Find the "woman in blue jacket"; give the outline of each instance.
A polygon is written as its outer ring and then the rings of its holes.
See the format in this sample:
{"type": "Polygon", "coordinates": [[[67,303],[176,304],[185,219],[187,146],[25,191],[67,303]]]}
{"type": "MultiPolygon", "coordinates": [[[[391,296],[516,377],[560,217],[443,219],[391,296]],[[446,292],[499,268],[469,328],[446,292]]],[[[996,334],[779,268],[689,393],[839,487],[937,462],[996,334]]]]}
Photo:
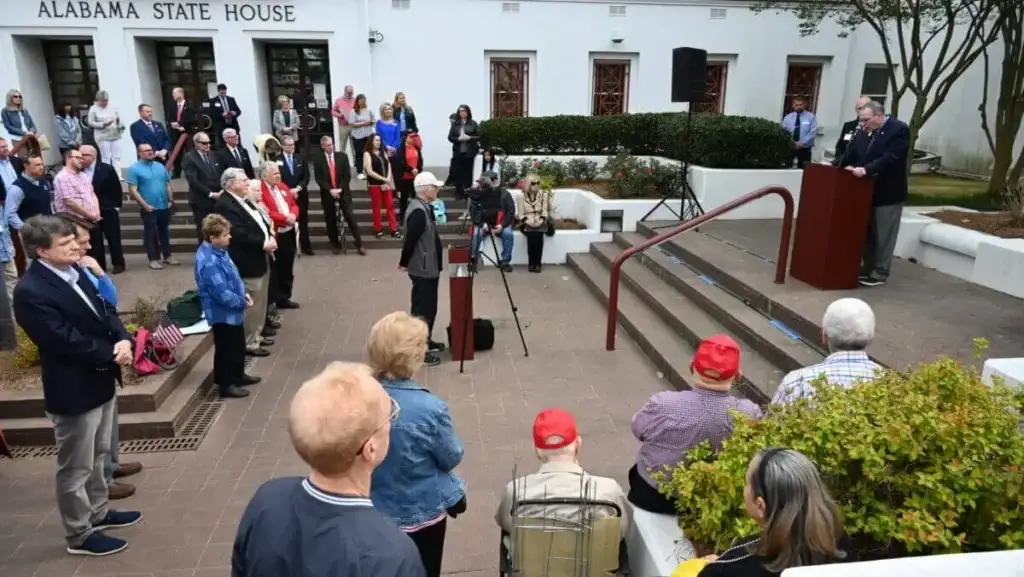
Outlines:
{"type": "Polygon", "coordinates": [[[394,312],[379,320],[371,330],[367,346],[368,362],[392,399],[394,420],[391,424],[390,447],[383,462],[372,474],[371,497],[375,507],[393,519],[412,539],[417,546],[428,577],[438,577],[441,571],[447,516],[455,517],[466,510],[465,482],[453,473],[465,453],[463,444],[455,432],[447,404],[412,379],[423,364],[428,345],[428,330],[425,322],[404,312],[394,312]]]}

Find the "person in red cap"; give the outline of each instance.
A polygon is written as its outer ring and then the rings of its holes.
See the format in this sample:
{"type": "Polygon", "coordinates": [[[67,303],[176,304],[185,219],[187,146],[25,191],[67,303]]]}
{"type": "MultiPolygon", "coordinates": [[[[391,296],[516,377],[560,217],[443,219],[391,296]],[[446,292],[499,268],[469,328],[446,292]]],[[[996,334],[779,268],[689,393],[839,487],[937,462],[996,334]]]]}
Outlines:
{"type": "Polygon", "coordinates": [[[641,442],[636,464],[629,471],[629,486],[628,500],[635,506],[654,513],[676,514],[675,501],[660,493],[652,474],[660,471],[669,472],[684,458],[689,450],[704,441],[709,441],[715,451],[733,431],[733,420],[730,410],[736,410],[757,419],[764,414],[754,402],[732,396],[730,392],[733,385],[740,377],[740,349],[735,340],[725,335],[716,335],[701,342],[690,364],[693,380],[691,389],[680,391],[663,391],[652,396],[634,416],[632,422],[633,435],[641,442]]]}
{"type": "MultiPolygon", "coordinates": [[[[580,499],[616,503],[618,511],[611,507],[594,505],[593,515],[597,518],[621,515],[622,537],[627,534],[630,522],[630,509],[621,486],[614,479],[587,474],[578,461],[583,439],[577,432],[576,421],[571,413],[561,409],[552,408],[541,411],[536,417],[533,426],[534,445],[538,459],[542,462],[538,472],[517,478],[507,485],[495,516],[495,520],[505,533],[510,533],[512,528],[513,494],[516,501],[529,500],[580,499]]],[[[515,512],[517,516],[539,517],[571,521],[580,519],[580,504],[566,504],[565,505],[519,506],[515,512]]]]}

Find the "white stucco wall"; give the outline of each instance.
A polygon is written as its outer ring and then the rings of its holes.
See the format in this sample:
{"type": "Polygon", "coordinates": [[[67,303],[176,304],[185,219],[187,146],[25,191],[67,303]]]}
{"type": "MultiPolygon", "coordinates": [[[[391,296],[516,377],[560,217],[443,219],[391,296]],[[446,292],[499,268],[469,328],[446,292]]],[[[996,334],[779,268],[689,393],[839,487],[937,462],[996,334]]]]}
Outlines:
{"type": "MultiPolygon", "coordinates": [[[[729,62],[724,112],[776,118],[781,114],[788,61],[810,61],[824,64],[817,111],[823,134],[816,149],[821,150],[834,144],[840,123],[853,116],[851,103],[859,94],[864,65],[883,63],[877,37],[868,30],[838,39],[836,28],[826,25],[818,36],[800,38],[795,17],[784,14],[750,12],[745,2],[669,0],[621,3],[626,9],[625,17],[612,17],[606,2],[521,0],[516,13],[503,12],[504,2],[492,0],[196,0],[189,2],[102,0],[100,6],[119,5],[121,17],[44,17],[41,5],[52,14],[66,14],[68,1],[31,0],[22,9],[9,11],[0,25],[0,78],[23,91],[37,120],[49,116],[52,107],[45,81],[45,66],[26,65],[24,54],[37,52],[41,37],[88,38],[94,42],[101,87],[111,92],[111,100],[127,119],[134,119],[136,105],[144,99],[158,105],[153,92],[159,86],[150,39],[212,39],[220,81],[226,83],[244,113],[240,119],[243,134],[252,135],[270,129],[269,97],[261,42],[324,41],[329,45],[332,96],[338,96],[347,83],[368,95],[372,107],[403,90],[416,110],[429,163],[444,164],[449,152],[445,137],[448,116],[461,102],[470,105],[479,119],[488,118],[490,105],[489,56],[522,56],[530,58],[529,109],[532,116],[591,113],[593,59],[619,58],[631,61],[629,112],[683,110],[683,105],[670,103],[671,48],[685,45],[707,49],[713,60],[729,62]],[[227,15],[242,6],[272,8],[275,15],[288,15],[289,22],[242,21],[227,15]],[[189,18],[168,18],[168,7],[185,5],[189,18]],[[383,35],[383,41],[371,45],[366,41],[371,28],[383,35]],[[463,33],[450,33],[456,22],[465,23],[463,33]]],[[[952,158],[986,151],[977,119],[981,72],[977,67],[968,73],[924,131],[922,142],[952,158]]],[[[74,6],[98,4],[76,0],[74,6]]],[[[993,62],[999,62],[998,50],[992,51],[993,62]]],[[[909,114],[909,99],[902,108],[909,114]]]]}

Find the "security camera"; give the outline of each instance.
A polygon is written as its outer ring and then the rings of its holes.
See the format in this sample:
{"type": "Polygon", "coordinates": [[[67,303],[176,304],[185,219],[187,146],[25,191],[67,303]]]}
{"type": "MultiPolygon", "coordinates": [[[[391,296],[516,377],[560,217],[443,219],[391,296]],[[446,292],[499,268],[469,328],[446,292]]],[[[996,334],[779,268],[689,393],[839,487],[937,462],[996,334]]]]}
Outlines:
{"type": "Polygon", "coordinates": [[[384,41],[384,36],[379,31],[375,29],[371,29],[368,33],[368,43],[373,44],[379,43],[384,41]]]}
{"type": "Polygon", "coordinates": [[[615,44],[621,44],[625,39],[619,36],[615,36],[611,38],[611,41],[615,44]]]}

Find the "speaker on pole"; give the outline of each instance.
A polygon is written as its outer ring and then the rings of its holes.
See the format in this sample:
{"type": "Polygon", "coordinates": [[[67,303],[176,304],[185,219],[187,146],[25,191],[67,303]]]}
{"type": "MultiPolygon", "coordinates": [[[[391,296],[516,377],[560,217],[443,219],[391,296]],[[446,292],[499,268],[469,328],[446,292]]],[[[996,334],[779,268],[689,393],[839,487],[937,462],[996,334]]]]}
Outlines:
{"type": "Polygon", "coordinates": [[[672,85],[671,100],[675,103],[689,103],[699,101],[705,96],[707,88],[707,50],[688,47],[673,48],[672,59],[672,85]]]}

